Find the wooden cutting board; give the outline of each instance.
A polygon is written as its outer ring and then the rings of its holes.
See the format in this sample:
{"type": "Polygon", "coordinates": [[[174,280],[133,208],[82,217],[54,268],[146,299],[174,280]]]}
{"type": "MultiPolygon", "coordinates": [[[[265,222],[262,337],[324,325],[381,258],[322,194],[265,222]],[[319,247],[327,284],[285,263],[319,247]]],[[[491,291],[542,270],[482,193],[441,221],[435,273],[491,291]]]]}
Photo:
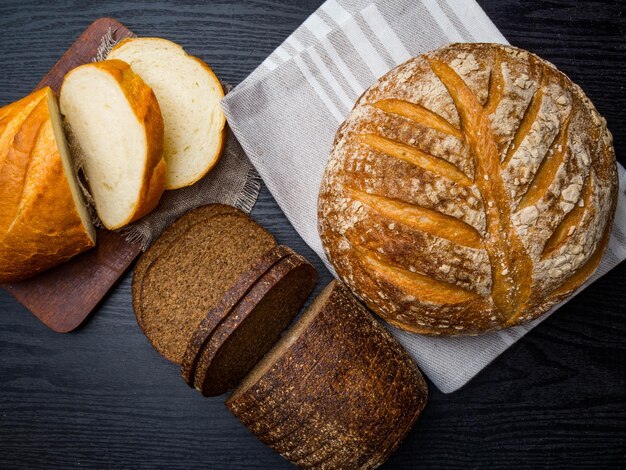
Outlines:
{"type": "MultiPolygon", "coordinates": [[[[55,332],[69,332],[79,326],[117,282],[140,252],[140,247],[125,240],[121,235],[101,228],[97,233],[97,246],[65,263],[32,278],[18,283],[2,284],[3,288],[10,293],[45,324],[55,332]]],[[[100,18],[91,24],[71,46],[37,86],[39,88],[48,85],[58,94],[64,75],[75,67],[92,61],[106,35],[111,34],[113,40],[119,40],[134,34],[122,24],[111,18],[100,18]]]]}

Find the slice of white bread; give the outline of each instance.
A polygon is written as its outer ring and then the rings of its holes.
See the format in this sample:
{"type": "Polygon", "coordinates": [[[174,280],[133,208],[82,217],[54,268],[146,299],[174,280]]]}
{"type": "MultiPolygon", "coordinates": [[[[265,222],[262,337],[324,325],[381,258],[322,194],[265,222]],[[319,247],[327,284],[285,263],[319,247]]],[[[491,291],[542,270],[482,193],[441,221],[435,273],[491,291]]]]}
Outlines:
{"type": "Polygon", "coordinates": [[[63,132],[61,119],[55,95],[49,87],[45,87],[18,101],[0,109],[0,282],[11,282],[24,279],[65,261],[75,255],[95,245],[95,232],[78,184],[63,132]]]}
{"type": "Polygon", "coordinates": [[[174,189],[191,185],[200,179],[217,163],[222,151],[226,134],[225,117],[220,102],[224,95],[223,89],[218,79],[210,68],[201,60],[188,54],[178,45],[170,41],[158,38],[132,38],[126,39],[115,46],[108,56],[108,59],[118,59],[129,63],[133,69],[154,91],[160,104],[165,126],[164,154],[167,165],[166,180],[166,189],[174,189]]]}
{"type": "Polygon", "coordinates": [[[112,60],[82,65],[72,70],[65,76],[60,95],[61,110],[81,151],[83,160],[82,165],[99,218],[108,229],[116,229],[140,218],[150,212],[158,203],[164,189],[166,165],[163,156],[163,122],[157,99],[148,85],[123,61],[112,60]]]}

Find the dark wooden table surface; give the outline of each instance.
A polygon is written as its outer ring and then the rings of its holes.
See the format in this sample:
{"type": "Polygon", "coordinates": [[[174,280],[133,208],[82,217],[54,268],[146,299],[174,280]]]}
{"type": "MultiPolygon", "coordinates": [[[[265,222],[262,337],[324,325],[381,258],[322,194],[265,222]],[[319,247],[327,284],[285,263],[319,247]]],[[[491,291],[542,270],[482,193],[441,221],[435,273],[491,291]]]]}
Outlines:
{"type": "MultiPolygon", "coordinates": [[[[175,368],[154,351],[136,325],[131,305],[130,278],[128,274],[80,330],[66,335],[52,333],[8,295],[0,291],[0,468],[57,468],[80,467],[115,468],[289,468],[289,464],[259,442],[223,407],[223,396],[207,400],[185,385],[175,368]]],[[[626,468],[626,264],[621,265],[573,300],[509,350],[458,393],[444,395],[431,386],[431,397],[422,419],[387,464],[387,468],[626,468]]],[[[244,78],[320,4],[322,0],[262,0],[193,2],[137,1],[64,1],[0,0],[0,106],[27,94],[91,20],[104,16],[114,16],[140,35],[164,36],[183,44],[188,51],[205,59],[222,79],[235,84],[244,78]]],[[[624,1],[578,1],[482,0],[478,1],[512,44],[531,50],[553,62],[582,86],[610,124],[619,161],[626,164],[626,26],[624,1]]],[[[316,263],[324,284],[330,277],[312,251],[304,245],[265,188],[252,214],[282,242],[290,245],[316,263]]]]}

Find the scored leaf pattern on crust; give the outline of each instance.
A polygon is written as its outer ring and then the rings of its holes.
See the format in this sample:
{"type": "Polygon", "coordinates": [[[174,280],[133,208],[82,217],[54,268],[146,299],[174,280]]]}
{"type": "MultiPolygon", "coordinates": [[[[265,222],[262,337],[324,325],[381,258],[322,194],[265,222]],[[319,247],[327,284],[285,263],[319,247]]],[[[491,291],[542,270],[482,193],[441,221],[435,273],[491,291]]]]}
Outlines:
{"type": "MultiPolygon", "coordinates": [[[[607,223],[600,214],[610,208],[594,183],[594,171],[584,147],[606,134],[590,104],[582,99],[586,116],[574,118],[573,98],[577,91],[564,77],[534,56],[526,56],[530,77],[522,73],[521,89],[536,81],[507,136],[493,127],[502,101],[511,97],[505,86],[513,80],[502,50],[495,50],[486,93],[463,77],[457,66],[436,53],[425,58],[428,69],[447,92],[458,118],[456,123],[441,112],[395,91],[393,78],[366,93],[338,134],[330,167],[337,167],[336,154],[345,167],[328,169],[320,200],[320,224],[323,241],[331,230],[349,243],[326,250],[338,273],[366,303],[393,322],[388,285],[404,293],[396,302],[398,309],[420,314],[416,303],[445,306],[448,319],[462,311],[464,306],[490,317],[491,328],[512,325],[535,316],[546,296],[553,304],[556,297],[567,293],[594,271],[604,246],[602,231],[589,225],[607,223]],[[393,162],[404,162],[416,170],[410,178],[446,181],[449,200],[457,190],[465,192],[455,200],[472,208],[472,194],[477,195],[484,218],[482,225],[444,205],[429,202],[424,194],[408,197],[406,188],[396,187],[387,179],[397,171],[406,176],[411,172],[393,162]],[[459,140],[465,146],[470,163],[459,165],[450,153],[434,152],[424,141],[406,140],[407,133],[394,128],[384,119],[401,119],[437,135],[459,140]],[[458,264],[457,247],[485,253],[489,279],[489,290],[481,292],[464,273],[473,272],[463,260],[458,264]],[[567,244],[584,242],[585,231],[591,232],[591,241],[567,273],[557,262],[567,244]],[[451,266],[444,265],[435,273],[435,253],[428,244],[428,237],[446,242],[437,249],[449,253],[452,266],[462,277],[446,276],[451,266]],[[424,250],[423,254],[409,253],[410,241],[398,231],[398,226],[408,227],[418,238],[412,251],[424,250]],[[533,279],[538,269],[553,270],[558,280],[550,284],[533,279]],[[581,142],[571,130],[572,119],[582,120],[588,134],[581,142]],[[349,246],[359,261],[346,261],[336,254],[349,246]],[[345,201],[329,210],[328,198],[345,201]],[[547,236],[538,234],[534,226],[549,227],[547,236]],[[366,173],[377,160],[383,159],[374,172],[366,173]],[[366,208],[369,222],[363,222],[361,207],[366,208]],[[411,265],[411,260],[419,258],[422,270],[411,265]],[[531,160],[527,167],[520,163],[522,156],[531,160]],[[360,150],[355,154],[349,154],[356,144],[360,150]],[[365,177],[359,174],[361,166],[366,170],[365,177]],[[371,300],[374,290],[379,302],[371,300]],[[430,267],[424,258],[431,255],[430,267]],[[396,170],[384,170],[390,164],[396,170]]],[[[449,328],[454,320],[422,323],[413,330],[431,332],[428,327],[449,328]]],[[[607,159],[609,143],[596,158],[607,159]]],[[[409,184],[410,179],[399,180],[398,185],[409,184]]],[[[475,272],[482,270],[476,260],[475,272]]]]}
{"type": "Polygon", "coordinates": [[[498,309],[510,318],[523,309],[530,295],[533,265],[512,223],[508,194],[503,181],[500,169],[500,156],[495,142],[492,136],[490,121],[487,114],[472,91],[456,72],[448,65],[438,60],[431,60],[430,65],[449,92],[460,115],[462,131],[475,157],[475,165],[476,171],[474,181],[482,197],[486,212],[487,226],[487,235],[484,239],[484,246],[490,259],[492,276],[492,298],[498,309]]]}

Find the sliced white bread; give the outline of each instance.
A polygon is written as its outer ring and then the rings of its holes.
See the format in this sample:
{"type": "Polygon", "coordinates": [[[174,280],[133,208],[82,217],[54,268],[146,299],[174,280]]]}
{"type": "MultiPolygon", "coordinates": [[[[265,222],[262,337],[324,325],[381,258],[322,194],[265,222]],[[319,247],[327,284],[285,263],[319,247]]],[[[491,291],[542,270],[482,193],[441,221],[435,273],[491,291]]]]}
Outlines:
{"type": "Polygon", "coordinates": [[[64,79],[60,95],[61,110],[81,151],[83,160],[82,165],[99,218],[108,229],[117,229],[146,215],[157,205],[164,189],[166,165],[163,156],[163,122],[157,99],[148,85],[123,61],[113,60],[82,65],[69,72],[64,79]]]}
{"type": "Polygon", "coordinates": [[[18,101],[0,109],[0,282],[11,282],[24,279],[60,263],[95,245],[95,232],[74,172],[73,164],[66,144],[56,97],[48,86],[18,101]]]}
{"type": "Polygon", "coordinates": [[[133,69],[154,91],[160,104],[165,126],[164,154],[167,165],[166,180],[166,189],[174,189],[191,185],[200,179],[217,163],[222,151],[226,134],[225,117],[220,102],[224,95],[223,89],[218,79],[213,72],[202,60],[188,54],[178,45],[170,41],[158,38],[132,38],[126,39],[115,46],[108,56],[108,59],[118,59],[129,63],[133,69]]]}

